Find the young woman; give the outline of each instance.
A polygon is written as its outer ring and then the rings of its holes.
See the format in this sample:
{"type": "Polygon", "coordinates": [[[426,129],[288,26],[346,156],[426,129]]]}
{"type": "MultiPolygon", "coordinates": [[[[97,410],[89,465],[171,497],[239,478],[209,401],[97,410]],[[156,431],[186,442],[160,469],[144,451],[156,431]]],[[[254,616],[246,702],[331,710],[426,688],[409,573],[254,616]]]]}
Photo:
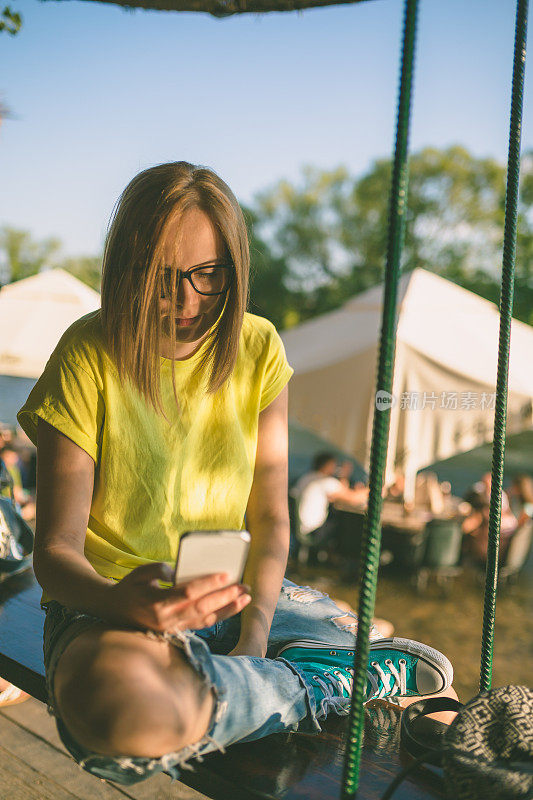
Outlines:
{"type": "MultiPolygon", "coordinates": [[[[246,228],[239,205],[227,185],[210,170],[179,161],[147,169],[132,180],[119,201],[109,230],[104,257],[101,311],[84,316],[64,334],[19,416],[20,424],[38,447],[38,505],[34,564],[46,611],[44,650],[50,706],[64,744],[86,770],[117,782],[132,783],[163,769],[176,778],[186,759],[223,746],[285,730],[320,731],[319,720],[332,710],[345,714],[349,706],[355,625],[325,594],[283,580],[290,536],[287,503],[287,384],[291,374],[280,338],[268,320],[246,313],[249,261],[246,228]],[[224,575],[210,575],[177,588],[171,585],[180,534],[193,529],[240,529],[246,526],[253,536],[243,584],[224,588],[224,575]]],[[[441,692],[451,684],[452,666],[440,653],[414,641],[382,639],[373,631],[367,697],[441,692]]]]}

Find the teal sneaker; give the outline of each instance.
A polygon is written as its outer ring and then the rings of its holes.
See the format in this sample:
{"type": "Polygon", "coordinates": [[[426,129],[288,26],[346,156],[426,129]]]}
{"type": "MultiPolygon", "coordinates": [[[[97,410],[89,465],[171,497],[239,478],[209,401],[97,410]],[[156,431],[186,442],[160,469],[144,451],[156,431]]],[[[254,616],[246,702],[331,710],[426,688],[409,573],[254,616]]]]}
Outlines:
{"type": "Polygon", "coordinates": [[[346,650],[332,650],[328,649],[324,652],[315,648],[322,646],[318,643],[308,642],[296,642],[281,649],[277,656],[296,664],[305,675],[313,690],[316,703],[316,712],[318,717],[327,716],[330,710],[340,715],[348,714],[350,710],[354,671],[352,665],[354,652],[346,650]],[[326,656],[329,656],[329,662],[326,662],[326,656]],[[339,663],[332,663],[335,659],[339,663]],[[342,653],[343,658],[338,658],[342,653]]]}
{"type": "Polygon", "coordinates": [[[371,687],[369,699],[397,696],[417,696],[441,693],[451,686],[453,679],[453,668],[449,660],[439,651],[423,643],[403,638],[393,637],[370,642],[370,650],[368,670],[369,686],[367,683],[367,696],[371,687]]]}
{"type": "MultiPolygon", "coordinates": [[[[406,639],[394,637],[372,641],[370,647],[365,703],[372,699],[423,695],[440,693],[451,685],[453,678],[453,668],[448,659],[440,652],[422,643],[406,639]]],[[[339,713],[350,704],[345,702],[352,694],[354,649],[310,641],[296,641],[282,647],[276,655],[298,665],[306,673],[319,701],[326,700],[324,709],[333,708],[339,713]]]]}

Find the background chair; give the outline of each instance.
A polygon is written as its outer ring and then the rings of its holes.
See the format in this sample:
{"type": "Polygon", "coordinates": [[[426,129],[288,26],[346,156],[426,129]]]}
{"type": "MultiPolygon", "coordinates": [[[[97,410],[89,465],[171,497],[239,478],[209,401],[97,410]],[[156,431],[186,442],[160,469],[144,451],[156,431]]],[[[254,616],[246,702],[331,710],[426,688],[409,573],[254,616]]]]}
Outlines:
{"type": "MultiPolygon", "coordinates": [[[[328,545],[326,543],[316,544],[311,543],[311,537],[301,532],[299,520],[297,499],[289,494],[289,515],[291,536],[290,555],[296,559],[300,564],[307,565],[316,558],[319,563],[327,560],[327,549],[328,545]]],[[[329,517],[326,524],[330,523],[329,517]]]]}
{"type": "Polygon", "coordinates": [[[359,574],[359,567],[364,521],[364,514],[360,514],[347,511],[339,510],[335,512],[335,517],[337,521],[337,553],[341,560],[340,569],[340,576],[342,581],[357,581],[359,574]]]}
{"type": "MultiPolygon", "coordinates": [[[[416,573],[420,566],[424,555],[427,535],[425,527],[419,530],[400,529],[394,526],[383,525],[381,559],[388,553],[394,569],[411,574],[416,573]]],[[[389,562],[380,560],[380,564],[389,562]]]]}
{"type": "Polygon", "coordinates": [[[447,587],[451,582],[463,569],[459,564],[461,554],[462,532],[460,521],[456,519],[440,519],[434,518],[425,525],[425,547],[421,563],[417,571],[416,582],[418,590],[424,590],[427,586],[429,578],[433,574],[440,585],[447,587]]]}

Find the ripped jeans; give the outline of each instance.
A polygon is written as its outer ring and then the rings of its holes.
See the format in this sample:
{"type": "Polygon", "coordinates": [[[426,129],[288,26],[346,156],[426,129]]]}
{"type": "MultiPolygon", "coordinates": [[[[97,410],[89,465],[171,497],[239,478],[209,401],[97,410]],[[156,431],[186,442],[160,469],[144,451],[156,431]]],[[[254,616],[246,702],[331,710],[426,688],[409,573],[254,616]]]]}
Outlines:
{"type": "MultiPolygon", "coordinates": [[[[326,595],[309,587],[300,587],[284,579],[271,627],[266,658],[227,655],[237,643],[240,630],[240,614],[206,629],[178,633],[146,631],[147,636],[164,639],[181,650],[214,693],[215,703],[207,734],[195,744],[157,758],[108,756],[88,751],[75,741],[58,715],[52,691],[54,673],[59,657],[73,639],[100,620],[93,616],[66,608],[55,601],[47,603],[44,633],[44,649],[49,713],[55,716],[59,735],[66,748],[83,769],[101,778],[124,784],[134,784],[162,771],[177,779],[181,770],[191,768],[187,762],[215,750],[223,751],[229,744],[254,740],[277,732],[292,731],[317,732],[321,730],[318,720],[327,716],[328,712],[348,713],[350,699],[323,700],[318,708],[314,692],[304,675],[295,664],[276,656],[281,647],[296,640],[313,640],[337,646],[354,647],[357,619],[350,613],[351,620],[346,624],[346,614],[326,595]]],[[[370,639],[381,638],[373,626],[370,639]]]]}

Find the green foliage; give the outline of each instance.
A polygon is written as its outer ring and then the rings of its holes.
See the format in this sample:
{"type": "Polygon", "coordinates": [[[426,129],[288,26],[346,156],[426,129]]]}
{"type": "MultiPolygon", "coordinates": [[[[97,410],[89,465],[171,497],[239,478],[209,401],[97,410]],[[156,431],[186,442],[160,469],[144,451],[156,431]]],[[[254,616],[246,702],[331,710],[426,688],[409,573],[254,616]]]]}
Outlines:
{"type": "Polygon", "coordinates": [[[10,6],[6,6],[0,13],[0,32],[4,31],[11,35],[15,35],[20,31],[22,24],[22,18],[20,14],[16,12],[14,12],[10,6]]]}
{"type": "MultiPolygon", "coordinates": [[[[274,321],[282,307],[284,324],[293,324],[342,305],[351,296],[383,281],[386,248],[391,162],[384,159],[376,161],[362,178],[354,179],[342,166],[326,173],[307,166],[297,187],[284,180],[256,197],[254,211],[254,235],[263,242],[262,263],[258,265],[259,276],[265,262],[277,264],[270,277],[277,280],[277,298],[270,283],[268,295],[261,293],[261,284],[256,284],[255,302],[268,310],[263,313],[274,321]]],[[[505,168],[494,160],[474,158],[464,147],[454,146],[444,150],[427,148],[411,156],[407,225],[403,259],[403,271],[420,267],[437,273],[495,302],[499,300],[499,276],[501,268],[505,198],[505,168]]],[[[533,153],[523,157],[516,265],[515,316],[533,324],[533,153]]]]}
{"type": "Polygon", "coordinates": [[[57,265],[69,272],[83,282],[95,290],[101,292],[102,265],[102,261],[101,257],[93,256],[83,256],[79,257],[72,257],[66,258],[57,265]]]}
{"type": "Polygon", "coordinates": [[[40,241],[33,238],[30,232],[4,226],[0,231],[0,263],[1,267],[0,284],[18,281],[36,274],[45,269],[59,267],[69,272],[96,290],[100,292],[101,274],[101,258],[89,256],[75,257],[64,257],[60,256],[61,242],[58,238],[50,238],[40,241]]]}
{"type": "Polygon", "coordinates": [[[55,238],[51,238],[41,241],[34,240],[30,232],[16,229],[5,226],[0,231],[0,252],[2,256],[3,267],[5,274],[3,278],[4,282],[14,282],[38,273],[41,269],[51,265],[61,246],[61,242],[55,238]]]}
{"type": "Polygon", "coordinates": [[[243,208],[249,234],[251,266],[250,273],[250,299],[249,308],[251,312],[268,318],[279,328],[287,327],[287,314],[290,318],[291,303],[293,299],[292,295],[285,285],[286,263],[284,259],[274,256],[269,247],[255,232],[258,221],[257,215],[251,209],[243,208]]]}

